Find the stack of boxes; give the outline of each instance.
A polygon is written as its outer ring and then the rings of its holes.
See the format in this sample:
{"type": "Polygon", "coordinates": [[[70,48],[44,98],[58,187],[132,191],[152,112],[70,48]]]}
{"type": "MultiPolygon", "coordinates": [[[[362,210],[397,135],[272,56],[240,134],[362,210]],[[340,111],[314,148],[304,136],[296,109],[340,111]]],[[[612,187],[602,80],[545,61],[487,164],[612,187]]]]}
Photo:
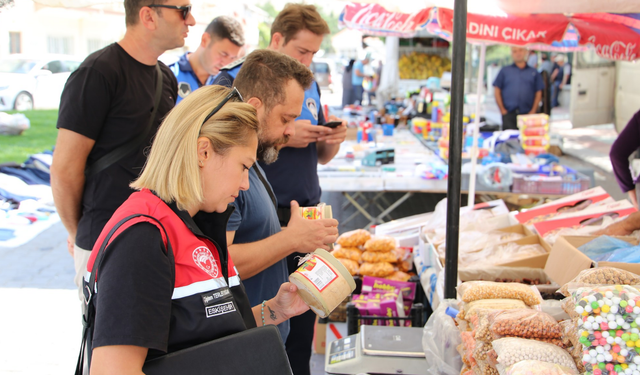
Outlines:
{"type": "Polygon", "coordinates": [[[529,115],[517,115],[517,125],[519,129],[522,146],[528,156],[536,156],[548,152],[550,144],[549,139],[549,116],[545,114],[533,114],[529,115]]]}

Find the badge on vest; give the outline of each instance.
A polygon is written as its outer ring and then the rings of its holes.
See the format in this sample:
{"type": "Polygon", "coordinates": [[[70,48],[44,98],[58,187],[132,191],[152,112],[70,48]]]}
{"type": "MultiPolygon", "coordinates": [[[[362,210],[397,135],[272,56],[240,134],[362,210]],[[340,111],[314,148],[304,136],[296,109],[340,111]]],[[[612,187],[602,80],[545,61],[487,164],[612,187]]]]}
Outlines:
{"type": "Polygon", "coordinates": [[[182,98],[184,98],[190,94],[192,90],[190,84],[186,82],[179,82],[178,87],[178,95],[182,98]]]}
{"type": "Polygon", "coordinates": [[[224,287],[219,289],[201,294],[201,297],[205,306],[210,306],[231,295],[231,292],[228,287],[224,287]]]}
{"type": "Polygon", "coordinates": [[[197,248],[193,251],[192,256],[194,263],[213,278],[218,278],[219,274],[219,268],[215,259],[211,251],[206,247],[202,246],[197,248]]]}
{"type": "Polygon", "coordinates": [[[217,316],[226,314],[231,312],[235,312],[236,310],[234,303],[232,301],[228,302],[213,306],[209,306],[205,307],[205,309],[206,317],[209,318],[217,316]]]}
{"type": "Polygon", "coordinates": [[[318,108],[315,99],[311,98],[307,98],[306,103],[307,108],[311,113],[316,121],[318,120],[318,108]]]}

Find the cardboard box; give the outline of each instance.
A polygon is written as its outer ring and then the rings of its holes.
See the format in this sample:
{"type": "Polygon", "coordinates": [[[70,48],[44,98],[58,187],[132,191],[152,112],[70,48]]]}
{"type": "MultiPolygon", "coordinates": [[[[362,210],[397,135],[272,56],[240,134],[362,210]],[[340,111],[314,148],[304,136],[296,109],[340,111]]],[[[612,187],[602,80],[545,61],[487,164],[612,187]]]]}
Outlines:
{"type": "Polygon", "coordinates": [[[614,203],[587,208],[581,211],[564,214],[553,219],[533,224],[537,232],[542,236],[548,235],[551,231],[562,228],[567,228],[571,227],[578,228],[594,223],[607,216],[614,218],[619,217],[623,217],[637,211],[633,205],[628,200],[623,200],[614,203]]]}
{"type": "MultiPolygon", "coordinates": [[[[597,267],[613,267],[623,269],[632,272],[636,274],[640,274],[640,264],[635,264],[612,262],[594,262],[577,248],[599,237],[595,236],[561,236],[555,243],[548,257],[546,266],[544,267],[545,271],[551,279],[560,285],[563,285],[575,278],[580,272],[586,269],[597,267]]],[[[634,237],[614,237],[623,240],[634,245],[638,245],[638,240],[634,237]]]]}
{"type": "MultiPolygon", "coordinates": [[[[510,227],[499,229],[499,231],[510,233],[518,233],[526,236],[517,240],[501,242],[490,245],[491,246],[500,244],[501,245],[511,243],[515,243],[521,245],[540,244],[548,253],[499,264],[495,264],[495,266],[520,267],[544,268],[548,255],[551,250],[551,246],[538,235],[533,233],[529,228],[521,224],[518,224],[510,227]]],[[[445,264],[445,258],[441,256],[440,260],[441,264],[445,264]]],[[[483,249],[477,249],[470,252],[477,252],[483,249]]]]}
{"type": "Polygon", "coordinates": [[[570,210],[579,211],[588,208],[591,204],[602,201],[610,197],[608,193],[601,187],[596,187],[591,189],[559,199],[549,203],[535,207],[517,214],[514,216],[518,221],[526,225],[542,221],[540,217],[544,217],[544,220],[548,220],[570,210]]]}
{"type": "Polygon", "coordinates": [[[317,318],[314,327],[313,350],[314,353],[319,354],[325,354],[326,346],[326,334],[327,324],[321,323],[319,322],[319,318],[317,318]]]}

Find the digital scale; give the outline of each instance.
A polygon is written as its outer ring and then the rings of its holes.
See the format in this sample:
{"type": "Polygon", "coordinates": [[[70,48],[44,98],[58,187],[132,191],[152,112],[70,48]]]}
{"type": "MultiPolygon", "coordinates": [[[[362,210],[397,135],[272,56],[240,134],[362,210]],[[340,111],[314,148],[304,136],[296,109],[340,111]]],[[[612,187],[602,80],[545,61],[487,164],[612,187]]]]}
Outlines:
{"type": "Polygon", "coordinates": [[[329,374],[343,374],[347,375],[360,374],[380,374],[427,375],[427,364],[422,346],[423,328],[388,326],[379,326],[361,325],[359,333],[334,341],[330,345],[325,355],[325,372],[329,374]]]}

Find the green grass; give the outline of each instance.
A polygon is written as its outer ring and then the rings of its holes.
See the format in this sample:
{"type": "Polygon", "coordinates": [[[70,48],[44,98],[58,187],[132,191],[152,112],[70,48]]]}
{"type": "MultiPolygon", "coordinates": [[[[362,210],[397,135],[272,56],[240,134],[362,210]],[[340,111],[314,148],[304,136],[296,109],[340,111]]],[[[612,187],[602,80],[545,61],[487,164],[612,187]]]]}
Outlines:
{"type": "MultiPolygon", "coordinates": [[[[26,111],[22,113],[30,120],[30,128],[24,131],[21,135],[15,136],[0,135],[0,163],[13,162],[21,163],[25,161],[29,155],[39,153],[45,150],[51,150],[55,144],[58,131],[56,126],[58,115],[58,110],[40,110],[26,111]]],[[[14,110],[7,113],[16,113],[14,110]]]]}

